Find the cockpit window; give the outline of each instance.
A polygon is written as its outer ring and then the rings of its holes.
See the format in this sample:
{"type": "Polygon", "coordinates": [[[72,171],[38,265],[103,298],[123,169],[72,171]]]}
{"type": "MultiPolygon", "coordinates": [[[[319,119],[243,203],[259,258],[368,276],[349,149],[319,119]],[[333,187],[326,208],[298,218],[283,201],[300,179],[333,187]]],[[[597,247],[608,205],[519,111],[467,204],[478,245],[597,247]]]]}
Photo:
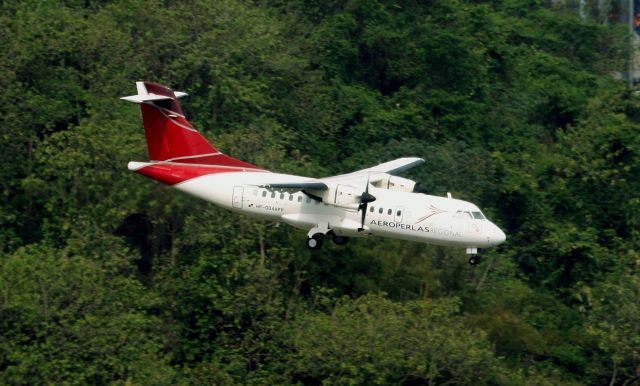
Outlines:
{"type": "Polygon", "coordinates": [[[467,211],[457,210],[454,216],[457,218],[466,220],[469,219],[479,219],[484,220],[485,218],[483,214],[481,212],[477,211],[467,211]]]}
{"type": "Polygon", "coordinates": [[[474,218],[477,219],[483,219],[481,220],[485,219],[484,215],[481,212],[477,211],[473,211],[475,212],[472,212],[474,218]]]}

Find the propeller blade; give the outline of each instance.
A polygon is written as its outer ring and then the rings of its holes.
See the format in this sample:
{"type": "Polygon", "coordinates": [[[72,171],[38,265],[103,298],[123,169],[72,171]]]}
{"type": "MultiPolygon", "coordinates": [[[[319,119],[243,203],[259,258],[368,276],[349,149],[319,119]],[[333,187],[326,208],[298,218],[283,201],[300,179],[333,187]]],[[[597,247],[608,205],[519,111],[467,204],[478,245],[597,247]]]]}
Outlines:
{"type": "Polygon", "coordinates": [[[364,208],[362,208],[361,219],[361,227],[359,228],[358,229],[359,232],[364,231],[364,225],[366,213],[366,208],[367,204],[364,204],[364,208]]]}
{"type": "Polygon", "coordinates": [[[375,201],[376,197],[368,193],[369,187],[370,174],[368,174],[365,190],[361,195],[360,198],[359,210],[362,210],[361,217],[361,227],[357,229],[359,232],[364,230],[364,226],[367,208],[369,203],[375,201]]]}

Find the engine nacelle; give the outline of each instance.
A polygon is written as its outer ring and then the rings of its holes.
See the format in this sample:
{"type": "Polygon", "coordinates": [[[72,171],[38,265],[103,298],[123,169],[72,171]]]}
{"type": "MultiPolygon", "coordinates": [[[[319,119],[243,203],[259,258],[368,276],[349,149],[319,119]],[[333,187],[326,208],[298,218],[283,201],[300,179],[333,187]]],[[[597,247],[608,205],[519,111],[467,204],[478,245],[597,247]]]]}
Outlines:
{"type": "Polygon", "coordinates": [[[349,209],[358,209],[360,202],[361,190],[349,185],[327,183],[328,188],[324,190],[306,190],[305,192],[315,197],[323,203],[349,209]]]}
{"type": "Polygon", "coordinates": [[[387,174],[385,174],[383,178],[376,182],[372,184],[379,188],[397,191],[413,192],[416,184],[416,182],[409,179],[404,178],[387,174]]]}

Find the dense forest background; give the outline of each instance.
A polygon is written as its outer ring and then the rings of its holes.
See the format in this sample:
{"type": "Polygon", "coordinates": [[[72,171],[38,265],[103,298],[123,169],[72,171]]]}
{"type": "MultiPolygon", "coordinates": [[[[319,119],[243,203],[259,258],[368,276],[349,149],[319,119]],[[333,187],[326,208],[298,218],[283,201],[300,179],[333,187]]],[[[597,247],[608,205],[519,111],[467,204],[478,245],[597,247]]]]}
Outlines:
{"type": "Polygon", "coordinates": [[[561,5],[535,0],[319,1],[206,1],[116,0],[1,1],[0,9],[0,384],[323,384],[638,385],[640,362],[640,98],[614,75],[625,67],[625,27],[582,18],[561,5]],[[470,267],[463,250],[383,239],[353,240],[345,248],[329,244],[314,253],[304,247],[305,232],[230,213],[127,171],[127,161],[148,159],[138,108],[117,98],[134,93],[136,80],[159,81],[191,94],[182,104],[195,127],[226,153],[272,170],[321,177],[350,171],[402,156],[423,156],[427,164],[408,175],[432,193],[475,201],[509,235],[505,245],[488,250],[481,265],[470,267]]]}

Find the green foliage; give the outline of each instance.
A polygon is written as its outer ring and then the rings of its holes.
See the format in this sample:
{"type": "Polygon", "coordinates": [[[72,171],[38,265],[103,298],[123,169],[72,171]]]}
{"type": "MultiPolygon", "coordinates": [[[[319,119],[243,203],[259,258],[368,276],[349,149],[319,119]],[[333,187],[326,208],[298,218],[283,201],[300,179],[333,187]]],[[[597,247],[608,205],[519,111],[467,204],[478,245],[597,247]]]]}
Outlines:
{"type": "Polygon", "coordinates": [[[0,4],[0,371],[2,384],[540,384],[630,384],[638,366],[640,207],[640,99],[611,75],[625,67],[624,27],[577,17],[563,4],[527,0],[394,2],[384,1],[211,1],[170,2],[158,0],[52,1],[5,1],[0,4]],[[507,231],[508,243],[485,254],[484,264],[471,270],[460,250],[378,239],[310,252],[303,245],[304,233],[238,216],[179,194],[126,171],[126,162],[147,157],[138,112],[116,98],[131,93],[135,79],[166,83],[192,94],[184,108],[197,128],[225,152],[276,171],[316,176],[341,173],[405,155],[425,157],[427,165],[410,175],[430,192],[472,200],[507,231]]]}
{"type": "Polygon", "coordinates": [[[633,379],[638,375],[633,371],[635,365],[640,361],[640,308],[638,302],[640,291],[640,281],[634,273],[627,272],[613,275],[594,288],[590,302],[592,309],[589,313],[587,325],[587,332],[595,337],[599,348],[605,352],[609,360],[606,366],[611,368],[611,383],[615,383],[618,376],[624,380],[633,379]]]}
{"type": "Polygon", "coordinates": [[[354,300],[347,298],[339,300],[329,314],[307,314],[296,320],[293,326],[290,340],[294,349],[292,369],[294,379],[304,377],[306,382],[329,384],[397,384],[406,382],[433,383],[447,382],[453,384],[488,384],[495,360],[483,334],[464,325],[457,314],[459,310],[456,299],[447,299],[430,303],[420,302],[397,303],[376,295],[371,295],[354,300]]]}
{"type": "MultiPolygon", "coordinates": [[[[92,252],[79,250],[72,246],[59,250],[41,245],[27,246],[4,258],[1,267],[0,292],[2,296],[0,310],[2,331],[0,365],[3,370],[0,374],[3,384],[33,384],[45,381],[53,383],[104,383],[108,382],[169,383],[174,371],[168,364],[170,358],[162,352],[163,340],[160,334],[159,319],[151,313],[159,303],[157,296],[148,292],[130,273],[131,269],[126,250],[119,241],[103,235],[100,244],[92,252]]],[[[82,244],[88,244],[88,240],[81,240],[82,244]]]]}

